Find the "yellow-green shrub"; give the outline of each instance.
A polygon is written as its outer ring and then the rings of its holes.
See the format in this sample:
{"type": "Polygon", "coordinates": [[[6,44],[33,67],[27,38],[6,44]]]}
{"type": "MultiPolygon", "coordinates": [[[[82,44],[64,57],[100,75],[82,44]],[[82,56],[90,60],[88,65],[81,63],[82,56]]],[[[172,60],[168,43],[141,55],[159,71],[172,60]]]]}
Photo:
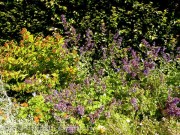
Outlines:
{"type": "Polygon", "coordinates": [[[45,93],[50,92],[51,89],[62,88],[66,86],[76,78],[77,72],[77,65],[79,61],[78,55],[75,49],[69,50],[64,44],[64,40],[62,36],[57,33],[54,34],[54,36],[46,36],[48,37],[39,36],[35,37],[29,32],[24,27],[20,33],[22,35],[22,39],[19,43],[12,41],[6,43],[0,47],[0,73],[3,77],[3,81],[8,84],[11,93],[16,93],[15,97],[21,97],[27,99],[28,92],[30,96],[32,92],[41,93],[45,93]]]}
{"type": "Polygon", "coordinates": [[[50,108],[51,110],[51,105],[46,103],[45,104],[45,100],[43,96],[41,95],[37,95],[39,96],[32,97],[28,102],[28,103],[23,102],[19,108],[19,110],[18,117],[21,118],[27,118],[28,116],[33,117],[33,118],[36,123],[43,122],[47,121],[47,120],[51,119],[50,108]]]}

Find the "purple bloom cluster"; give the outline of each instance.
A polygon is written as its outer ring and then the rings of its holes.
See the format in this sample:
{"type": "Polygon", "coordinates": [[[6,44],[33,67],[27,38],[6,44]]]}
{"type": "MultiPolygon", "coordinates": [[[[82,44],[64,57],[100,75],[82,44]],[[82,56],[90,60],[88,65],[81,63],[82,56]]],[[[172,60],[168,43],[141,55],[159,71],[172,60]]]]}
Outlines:
{"type": "Polygon", "coordinates": [[[144,61],[143,63],[144,65],[144,74],[147,75],[149,74],[149,71],[154,69],[155,67],[155,63],[153,62],[144,61]]]}
{"type": "Polygon", "coordinates": [[[96,110],[93,114],[89,114],[90,119],[91,123],[94,123],[96,119],[98,119],[99,118],[101,113],[103,112],[104,108],[104,106],[101,106],[100,108],[96,110]]]}
{"type": "MultiPolygon", "coordinates": [[[[85,45],[84,45],[79,48],[80,54],[83,54],[88,51],[92,50],[95,44],[92,38],[93,34],[93,32],[89,29],[86,30],[86,36],[85,34],[86,39],[85,37],[86,42],[85,45]]],[[[78,39],[78,36],[77,37],[78,39]]]]}
{"type": "Polygon", "coordinates": [[[144,39],[142,40],[143,44],[145,44],[147,51],[146,50],[147,57],[143,58],[145,59],[140,59],[140,54],[136,54],[138,53],[130,47],[130,48],[127,50],[131,52],[131,58],[127,57],[123,58],[122,60],[122,64],[123,70],[130,74],[131,74],[132,77],[136,77],[138,74],[142,72],[147,76],[151,70],[155,69],[156,63],[155,65],[156,60],[160,60],[159,56],[160,50],[162,55],[162,56],[166,61],[170,61],[171,58],[169,54],[164,52],[166,48],[164,47],[165,48],[158,47],[154,45],[152,46],[144,39]]]}
{"type": "Polygon", "coordinates": [[[144,39],[141,40],[144,45],[148,48],[150,47],[150,46],[149,42],[144,39]]]}
{"type": "Polygon", "coordinates": [[[80,39],[81,35],[82,34],[78,34],[76,31],[76,29],[67,22],[66,19],[65,15],[61,15],[61,19],[63,27],[64,27],[65,33],[67,36],[66,40],[65,38],[64,46],[62,47],[71,47],[72,45],[71,44],[77,45],[80,39]]]}
{"type": "Polygon", "coordinates": [[[138,110],[137,99],[136,98],[132,98],[130,101],[133,106],[135,110],[138,110]]]}
{"type": "Polygon", "coordinates": [[[88,88],[90,86],[90,82],[89,77],[86,77],[84,81],[84,83],[88,88]]]}
{"type": "Polygon", "coordinates": [[[127,73],[131,74],[132,77],[136,77],[138,72],[140,71],[140,59],[136,52],[132,49],[129,49],[130,52],[131,50],[132,59],[130,60],[129,61],[127,57],[122,59],[123,68],[127,73]]]}
{"type": "Polygon", "coordinates": [[[92,41],[92,32],[89,28],[86,32],[86,45],[85,50],[88,51],[86,50],[90,50],[94,47],[94,43],[92,41]]]}
{"type": "Polygon", "coordinates": [[[84,114],[84,107],[79,105],[78,105],[76,109],[78,115],[83,116],[84,114]]]}
{"type": "Polygon", "coordinates": [[[166,102],[166,107],[165,111],[168,115],[178,117],[180,117],[180,107],[179,109],[178,105],[180,102],[180,98],[174,97],[176,98],[169,97],[167,103],[166,102]]]}
{"type": "Polygon", "coordinates": [[[81,116],[85,115],[85,110],[84,106],[80,105],[77,104],[77,106],[73,106],[74,102],[76,102],[77,98],[75,97],[77,96],[76,93],[77,92],[76,89],[80,89],[79,85],[77,85],[73,83],[69,84],[69,87],[60,91],[54,90],[52,88],[52,94],[46,96],[46,102],[50,102],[52,104],[54,108],[53,109],[52,114],[57,121],[65,119],[68,119],[65,117],[58,116],[59,113],[65,113],[72,116],[73,117],[81,116]]]}
{"type": "Polygon", "coordinates": [[[25,82],[27,84],[32,84],[34,82],[30,79],[25,79],[24,83],[25,82]]]}
{"type": "Polygon", "coordinates": [[[120,38],[119,32],[119,30],[114,36],[113,38],[113,42],[116,43],[118,48],[120,48],[123,38],[121,36],[120,38]]]}
{"type": "Polygon", "coordinates": [[[54,107],[58,110],[64,112],[65,112],[72,109],[72,107],[71,103],[66,102],[64,101],[60,101],[57,105],[56,103],[54,107]]]}
{"type": "Polygon", "coordinates": [[[66,132],[69,134],[75,134],[77,131],[77,126],[70,125],[72,126],[68,126],[66,129],[66,132]]]}
{"type": "Polygon", "coordinates": [[[68,24],[66,20],[65,15],[61,15],[61,19],[65,30],[67,30],[68,26],[68,24]]]}
{"type": "Polygon", "coordinates": [[[164,59],[168,62],[171,60],[170,54],[166,53],[163,53],[162,55],[164,59]]]}
{"type": "Polygon", "coordinates": [[[152,56],[154,56],[154,58],[158,57],[158,53],[160,52],[161,47],[155,47],[153,48],[152,49],[152,56]]]}
{"type": "Polygon", "coordinates": [[[127,58],[125,58],[122,60],[123,64],[123,68],[127,73],[131,73],[130,66],[127,58]]]}

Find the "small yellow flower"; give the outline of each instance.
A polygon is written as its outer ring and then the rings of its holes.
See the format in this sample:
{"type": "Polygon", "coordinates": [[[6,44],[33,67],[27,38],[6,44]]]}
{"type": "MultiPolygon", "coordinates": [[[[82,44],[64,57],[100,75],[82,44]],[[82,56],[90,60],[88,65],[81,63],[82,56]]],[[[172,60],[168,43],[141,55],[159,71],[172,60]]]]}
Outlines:
{"type": "Polygon", "coordinates": [[[100,131],[98,132],[102,134],[105,133],[106,129],[104,126],[98,125],[97,130],[100,131]]]}

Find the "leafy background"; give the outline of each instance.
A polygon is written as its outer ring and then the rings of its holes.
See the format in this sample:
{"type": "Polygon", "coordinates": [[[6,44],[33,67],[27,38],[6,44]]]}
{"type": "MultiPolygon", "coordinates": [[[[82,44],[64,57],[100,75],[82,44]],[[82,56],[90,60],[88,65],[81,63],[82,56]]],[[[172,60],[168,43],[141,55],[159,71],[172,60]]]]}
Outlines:
{"type": "Polygon", "coordinates": [[[17,0],[0,2],[0,44],[0,80],[1,100],[3,101],[0,105],[0,119],[2,124],[1,128],[4,129],[8,126],[9,130],[1,130],[2,134],[13,133],[40,134],[120,134],[124,135],[141,134],[168,134],[176,135],[180,133],[179,125],[180,105],[180,71],[179,22],[179,0],[168,1],[138,0],[133,1],[129,0],[115,0],[111,1],[105,0],[68,0],[17,0]]]}

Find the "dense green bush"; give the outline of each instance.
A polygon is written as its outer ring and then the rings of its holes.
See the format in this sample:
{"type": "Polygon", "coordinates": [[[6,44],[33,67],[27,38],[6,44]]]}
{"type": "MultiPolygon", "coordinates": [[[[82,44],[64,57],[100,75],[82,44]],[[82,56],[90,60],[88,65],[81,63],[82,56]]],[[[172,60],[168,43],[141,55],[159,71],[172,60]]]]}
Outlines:
{"type": "Polygon", "coordinates": [[[19,97],[23,100],[23,95],[28,96],[25,94],[36,92],[40,93],[44,93],[49,92],[49,89],[53,89],[57,87],[62,88],[66,86],[76,78],[78,69],[77,65],[79,61],[79,57],[75,49],[68,50],[64,44],[63,37],[57,33],[53,36],[55,37],[49,36],[45,38],[39,35],[40,36],[35,37],[28,32],[24,27],[21,32],[22,36],[22,40],[18,43],[14,41],[7,42],[2,46],[0,48],[0,69],[1,69],[0,73],[3,77],[3,81],[9,85],[10,93],[12,93],[19,97]]]}
{"type": "Polygon", "coordinates": [[[1,43],[3,43],[7,40],[11,40],[13,39],[20,40],[20,38],[19,31],[24,27],[25,27],[31,32],[34,34],[36,33],[43,32],[45,35],[50,34],[49,29],[54,23],[52,19],[54,16],[54,11],[53,6],[49,7],[49,2],[47,3],[44,1],[39,1],[41,0],[35,1],[16,0],[12,1],[0,2],[0,9],[1,7],[0,13],[1,21],[0,19],[0,24],[1,32],[0,30],[1,38],[1,43]]]}
{"type": "MultiPolygon", "coordinates": [[[[97,48],[107,43],[111,34],[118,31],[125,41],[124,46],[132,46],[138,50],[139,48],[139,41],[144,38],[148,40],[151,43],[155,42],[157,44],[161,46],[167,46],[169,50],[173,50],[176,45],[176,35],[178,34],[176,30],[179,29],[178,12],[175,6],[171,8],[175,10],[171,10],[168,6],[164,8],[157,8],[153,5],[159,6],[154,3],[154,4],[149,1],[145,4],[139,1],[123,1],[119,0],[107,1],[97,1],[93,0],[89,1],[84,1],[80,0],[76,1],[72,0],[68,1],[64,0],[60,1],[53,0],[23,1],[25,0],[15,1],[11,2],[0,2],[1,10],[0,12],[1,18],[0,26],[2,30],[0,34],[2,35],[1,40],[5,40],[14,38],[19,39],[18,31],[23,27],[29,28],[27,29],[34,34],[42,31],[46,35],[51,34],[50,29],[52,27],[58,28],[59,32],[63,30],[62,26],[61,17],[62,14],[66,15],[67,21],[76,28],[77,32],[84,36],[86,29],[91,29],[93,33],[93,40],[96,44],[97,48]],[[101,30],[107,30],[102,34],[101,30]],[[103,35],[109,35],[107,37],[103,35]]],[[[83,44],[85,42],[83,37],[82,42],[83,44]]],[[[174,3],[179,4],[175,0],[174,3]]]]}

